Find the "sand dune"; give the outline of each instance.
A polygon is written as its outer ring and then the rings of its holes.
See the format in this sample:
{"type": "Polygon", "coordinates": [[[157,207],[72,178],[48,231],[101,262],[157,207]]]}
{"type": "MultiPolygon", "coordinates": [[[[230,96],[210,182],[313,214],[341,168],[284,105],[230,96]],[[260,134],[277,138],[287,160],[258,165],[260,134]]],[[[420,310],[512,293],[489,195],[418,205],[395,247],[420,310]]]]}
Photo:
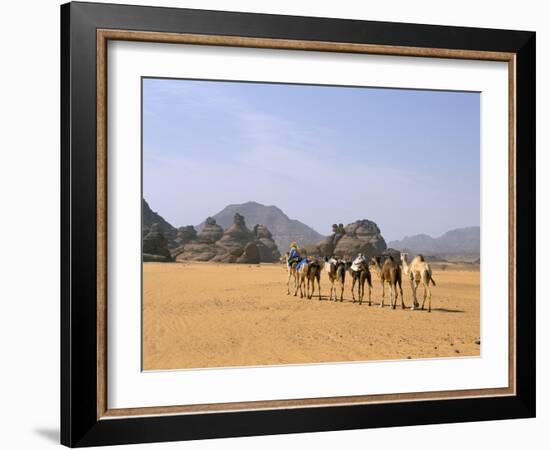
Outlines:
{"type": "MultiPolygon", "coordinates": [[[[478,343],[480,321],[479,272],[478,267],[445,266],[443,270],[434,268],[434,278],[438,284],[433,289],[432,312],[382,308],[351,303],[350,286],[347,282],[344,302],[330,302],[325,298],[329,291],[326,275],[322,276],[321,285],[324,298],[321,302],[316,297],[310,300],[286,295],[286,270],[281,264],[244,265],[205,263],[144,263],[143,292],[143,358],[145,370],[210,367],[397,359],[480,355],[480,347],[478,343]]],[[[373,299],[378,305],[381,289],[377,276],[373,275],[373,299]]],[[[404,283],[404,301],[409,307],[412,302],[409,285],[404,283]]]]}

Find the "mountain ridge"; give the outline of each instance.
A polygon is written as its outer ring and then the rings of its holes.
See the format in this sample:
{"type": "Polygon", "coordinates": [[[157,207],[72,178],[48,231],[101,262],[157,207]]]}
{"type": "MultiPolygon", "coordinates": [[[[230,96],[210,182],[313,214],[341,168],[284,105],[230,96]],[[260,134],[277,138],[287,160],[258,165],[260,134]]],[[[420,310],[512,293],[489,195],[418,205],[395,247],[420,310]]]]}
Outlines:
{"type": "MultiPolygon", "coordinates": [[[[211,216],[219,224],[226,229],[233,221],[234,215],[237,213],[245,217],[247,225],[251,227],[257,224],[265,225],[271,232],[279,250],[282,253],[289,248],[291,242],[296,241],[301,245],[311,244],[324,238],[325,237],[312,228],[296,219],[292,219],[287,215],[278,207],[274,205],[264,205],[255,201],[246,201],[248,202],[237,204],[230,204],[217,213],[211,216]]],[[[204,227],[205,220],[194,227],[200,232],[204,227]]]]}
{"type": "Polygon", "coordinates": [[[402,251],[407,251],[415,253],[420,253],[428,255],[480,255],[480,226],[469,226],[450,230],[435,238],[424,233],[415,235],[407,236],[400,240],[389,241],[388,246],[402,251]]]}

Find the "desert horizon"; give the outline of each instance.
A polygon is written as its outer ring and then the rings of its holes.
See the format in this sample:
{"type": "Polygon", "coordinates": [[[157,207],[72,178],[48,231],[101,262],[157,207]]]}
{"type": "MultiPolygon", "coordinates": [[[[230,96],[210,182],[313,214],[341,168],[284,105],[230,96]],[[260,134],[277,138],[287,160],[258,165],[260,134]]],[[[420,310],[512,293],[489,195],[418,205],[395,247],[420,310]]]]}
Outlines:
{"type": "MultiPolygon", "coordinates": [[[[245,221],[244,226],[248,229],[258,226],[265,227],[267,232],[271,235],[280,254],[288,250],[291,241],[307,247],[327,238],[299,220],[288,217],[282,209],[275,205],[267,206],[253,200],[240,204],[235,203],[227,206],[220,211],[208,217],[197,225],[186,225],[177,227],[166,221],[162,215],[152,209],[145,199],[143,199],[143,222],[144,236],[155,223],[168,240],[167,246],[172,256],[177,257],[177,247],[188,240],[190,233],[196,236],[204,230],[206,226],[217,226],[220,234],[232,226],[236,213],[242,215],[245,221]]],[[[373,220],[365,219],[359,219],[354,222],[369,222],[375,225],[387,248],[424,255],[432,260],[455,262],[468,262],[479,263],[480,249],[480,226],[461,227],[449,230],[435,238],[426,234],[406,235],[401,239],[391,241],[384,239],[381,231],[373,220]]],[[[332,233],[336,231],[338,227],[343,228],[343,224],[333,223],[332,228],[332,233]]]]}

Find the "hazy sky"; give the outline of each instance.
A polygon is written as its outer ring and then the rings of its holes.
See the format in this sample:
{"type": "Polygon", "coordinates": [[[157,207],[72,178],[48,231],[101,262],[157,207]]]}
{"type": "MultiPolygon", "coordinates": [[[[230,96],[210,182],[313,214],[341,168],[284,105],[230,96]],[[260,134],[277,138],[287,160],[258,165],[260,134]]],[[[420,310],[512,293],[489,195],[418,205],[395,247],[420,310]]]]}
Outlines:
{"type": "Polygon", "coordinates": [[[436,236],[450,229],[480,224],[480,102],[478,93],[448,92],[183,80],[143,79],[143,183],[144,197],[153,209],[175,226],[199,223],[228,205],[251,200],[281,208],[290,218],[298,219],[323,234],[329,234],[333,223],[347,223],[364,218],[376,221],[386,240],[399,239],[406,235],[425,233],[436,236]]]}

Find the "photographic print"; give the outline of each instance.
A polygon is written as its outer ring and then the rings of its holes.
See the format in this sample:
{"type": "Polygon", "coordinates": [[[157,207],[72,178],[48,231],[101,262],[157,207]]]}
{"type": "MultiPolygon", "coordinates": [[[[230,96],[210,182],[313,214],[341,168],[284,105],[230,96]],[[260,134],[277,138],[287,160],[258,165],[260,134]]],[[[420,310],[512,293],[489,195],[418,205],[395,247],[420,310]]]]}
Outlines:
{"type": "Polygon", "coordinates": [[[480,352],[480,93],[468,92],[143,77],[142,86],[142,370],[160,370],[462,357],[478,357],[480,352]]]}

